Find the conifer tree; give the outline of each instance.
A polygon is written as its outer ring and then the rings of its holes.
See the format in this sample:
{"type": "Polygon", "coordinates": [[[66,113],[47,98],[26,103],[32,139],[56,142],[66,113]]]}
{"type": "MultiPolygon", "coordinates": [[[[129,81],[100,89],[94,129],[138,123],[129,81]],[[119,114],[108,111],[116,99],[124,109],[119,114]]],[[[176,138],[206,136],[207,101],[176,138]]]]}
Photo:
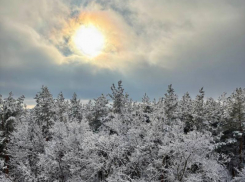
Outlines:
{"type": "Polygon", "coordinates": [[[43,181],[39,177],[42,172],[40,169],[39,160],[39,155],[44,153],[44,142],[47,142],[44,136],[40,126],[35,122],[33,113],[29,113],[23,122],[17,124],[17,128],[19,128],[12,133],[10,142],[7,144],[9,155],[10,153],[11,159],[9,162],[10,170],[10,177],[13,178],[12,181],[28,182],[35,181],[43,181]]]}
{"type": "Polygon", "coordinates": [[[8,168],[7,164],[9,160],[9,155],[7,150],[6,149],[6,145],[10,140],[10,135],[13,131],[15,126],[19,120],[22,114],[24,114],[24,96],[22,96],[16,100],[15,98],[14,100],[13,94],[14,93],[10,92],[8,97],[4,99],[3,100],[1,94],[0,97],[0,145],[0,158],[2,158],[4,162],[4,172],[8,174],[8,168]]]}
{"type": "Polygon", "coordinates": [[[64,122],[68,120],[68,117],[67,119],[66,115],[68,111],[68,103],[66,102],[62,92],[60,92],[56,100],[57,114],[57,119],[62,122],[64,122]]]}
{"type": "Polygon", "coordinates": [[[199,94],[196,97],[193,104],[193,123],[197,130],[201,131],[204,127],[204,92],[203,87],[199,90],[199,94]]]}
{"type": "Polygon", "coordinates": [[[37,104],[36,105],[34,109],[34,111],[36,119],[35,119],[37,123],[42,129],[43,136],[45,136],[47,140],[51,137],[49,131],[54,122],[56,112],[55,109],[55,103],[52,95],[49,91],[48,87],[44,86],[42,86],[41,91],[37,93],[34,99],[35,99],[37,104]]]}
{"type": "Polygon", "coordinates": [[[171,83],[168,87],[167,93],[165,94],[164,101],[164,113],[167,120],[167,121],[171,121],[171,120],[176,118],[177,117],[176,112],[177,112],[178,98],[176,94],[174,92],[174,88],[173,90],[171,83]]]}
{"type": "Polygon", "coordinates": [[[221,122],[223,118],[222,115],[223,114],[222,110],[222,106],[220,101],[219,100],[217,101],[212,98],[208,98],[204,104],[204,118],[207,126],[207,130],[211,132],[214,136],[218,135],[221,131],[221,122]]]}
{"type": "Polygon", "coordinates": [[[90,126],[91,126],[93,131],[97,131],[104,121],[109,111],[107,104],[108,104],[108,99],[102,94],[101,96],[96,99],[94,99],[94,102],[93,107],[91,104],[93,103],[88,103],[89,107],[86,107],[87,118],[89,121],[90,126]]]}
{"type": "Polygon", "coordinates": [[[103,94],[101,96],[96,99],[93,100],[95,100],[94,107],[93,106],[95,120],[102,118],[100,117],[105,117],[107,115],[108,111],[108,106],[107,108],[108,100],[103,94]]]}
{"type": "Polygon", "coordinates": [[[142,105],[143,109],[142,107],[144,113],[151,113],[152,112],[152,108],[151,104],[150,99],[146,93],[145,93],[142,99],[142,105]]]}
{"type": "Polygon", "coordinates": [[[123,112],[125,108],[126,103],[128,98],[128,94],[126,94],[125,95],[124,90],[122,86],[122,81],[119,81],[118,83],[118,87],[116,88],[114,84],[113,84],[111,88],[112,94],[109,94],[109,95],[113,101],[113,111],[114,113],[123,114],[123,112]]]}
{"type": "Polygon", "coordinates": [[[0,160],[0,167],[8,170],[9,174],[5,176],[0,170],[0,180],[25,182],[42,181],[91,181],[96,182],[100,181],[107,182],[123,181],[140,182],[149,181],[170,182],[225,181],[244,182],[244,150],[245,90],[238,88],[228,99],[224,95],[217,100],[212,98],[204,99],[204,92],[202,88],[194,101],[187,92],[180,101],[170,84],[166,94],[157,101],[151,102],[146,93],[140,103],[135,102],[124,93],[121,80],[116,87],[112,85],[112,107],[109,106],[107,98],[103,95],[83,105],[75,93],[67,105],[62,93],[54,100],[47,87],[43,86],[40,92],[35,97],[37,104],[33,109],[24,110],[22,97],[16,100],[12,95],[5,99],[0,98],[0,127],[2,136],[1,143],[3,148],[1,155],[10,157],[9,161],[0,160]],[[67,115],[67,122],[63,119],[67,115]],[[227,170],[232,171],[230,175],[227,170]]]}
{"type": "Polygon", "coordinates": [[[189,132],[189,131],[193,130],[193,122],[192,109],[192,105],[193,103],[191,98],[188,92],[184,94],[182,98],[179,102],[179,119],[180,117],[181,121],[183,121],[185,125],[184,129],[185,133],[189,132]]]}
{"type": "Polygon", "coordinates": [[[74,119],[79,121],[79,122],[81,121],[83,117],[82,116],[82,107],[80,99],[77,98],[77,94],[75,93],[74,93],[71,100],[70,101],[70,107],[69,116],[70,120],[74,120],[74,119]]]}
{"type": "Polygon", "coordinates": [[[236,156],[240,159],[239,165],[239,168],[240,170],[243,165],[244,159],[244,137],[245,111],[245,91],[241,88],[237,88],[231,95],[228,99],[227,102],[227,107],[228,117],[224,126],[230,130],[232,132],[230,137],[237,141],[237,146],[238,150],[238,157],[237,154],[236,152],[235,155],[236,156]]]}

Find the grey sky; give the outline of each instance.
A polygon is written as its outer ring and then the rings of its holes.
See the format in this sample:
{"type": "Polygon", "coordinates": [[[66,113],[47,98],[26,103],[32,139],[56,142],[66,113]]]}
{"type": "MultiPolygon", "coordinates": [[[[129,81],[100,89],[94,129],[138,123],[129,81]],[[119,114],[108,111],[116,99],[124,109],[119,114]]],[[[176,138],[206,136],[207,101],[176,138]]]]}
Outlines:
{"type": "Polygon", "coordinates": [[[241,0],[230,1],[226,0],[199,0],[172,1],[164,0],[160,1],[156,0],[112,1],[101,0],[93,1],[75,1],[49,0],[37,1],[25,0],[21,1],[7,0],[0,0],[0,93],[5,96],[11,91],[17,96],[25,95],[27,99],[27,104],[33,104],[32,100],[43,84],[48,86],[55,97],[62,90],[66,98],[70,98],[75,91],[81,99],[92,99],[97,97],[102,93],[106,94],[110,92],[110,85],[122,79],[125,89],[134,100],[140,100],[145,92],[149,95],[151,99],[161,97],[165,92],[168,84],[172,84],[179,96],[188,91],[194,96],[203,85],[207,96],[217,97],[224,92],[230,93],[237,87],[245,87],[245,1],[241,0]],[[74,20],[80,13],[87,12],[99,12],[110,20],[110,26],[114,27],[111,37],[116,36],[117,44],[111,43],[115,49],[105,50],[103,58],[91,61],[73,51],[69,42],[69,34],[62,33],[69,21],[74,20]]]}

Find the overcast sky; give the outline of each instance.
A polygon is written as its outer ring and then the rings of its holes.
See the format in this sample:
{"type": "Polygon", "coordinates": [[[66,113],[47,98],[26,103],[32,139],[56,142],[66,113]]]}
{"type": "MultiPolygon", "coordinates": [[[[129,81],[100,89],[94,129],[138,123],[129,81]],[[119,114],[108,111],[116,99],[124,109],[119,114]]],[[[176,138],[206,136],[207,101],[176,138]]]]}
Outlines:
{"type": "Polygon", "coordinates": [[[16,97],[25,95],[27,104],[32,105],[34,96],[40,89],[42,85],[47,85],[55,98],[61,90],[66,98],[70,98],[75,91],[81,99],[86,100],[96,98],[101,94],[110,93],[110,86],[119,80],[123,81],[124,88],[134,100],[140,100],[146,91],[151,99],[163,96],[169,84],[173,84],[174,89],[180,96],[188,91],[194,97],[203,86],[207,97],[217,97],[224,92],[230,93],[237,87],[245,87],[245,0],[171,0],[99,0],[93,1],[63,0],[41,0],[37,1],[29,0],[0,0],[0,92],[5,98],[11,90],[16,97]],[[91,59],[75,51],[71,41],[72,33],[82,24],[90,22],[99,26],[107,40],[108,45],[97,58],[91,59]]]}

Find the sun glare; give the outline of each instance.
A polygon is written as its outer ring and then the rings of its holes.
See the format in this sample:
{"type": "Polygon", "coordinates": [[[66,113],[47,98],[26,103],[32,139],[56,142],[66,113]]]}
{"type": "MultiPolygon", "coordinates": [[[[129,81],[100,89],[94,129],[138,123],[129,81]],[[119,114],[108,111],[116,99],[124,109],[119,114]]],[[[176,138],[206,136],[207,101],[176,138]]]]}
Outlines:
{"type": "Polygon", "coordinates": [[[77,48],[78,49],[84,54],[90,57],[94,57],[98,55],[99,55],[103,48],[105,43],[105,40],[103,35],[96,27],[91,25],[87,26],[84,25],[80,27],[79,28],[75,33],[73,40],[77,48]]]}

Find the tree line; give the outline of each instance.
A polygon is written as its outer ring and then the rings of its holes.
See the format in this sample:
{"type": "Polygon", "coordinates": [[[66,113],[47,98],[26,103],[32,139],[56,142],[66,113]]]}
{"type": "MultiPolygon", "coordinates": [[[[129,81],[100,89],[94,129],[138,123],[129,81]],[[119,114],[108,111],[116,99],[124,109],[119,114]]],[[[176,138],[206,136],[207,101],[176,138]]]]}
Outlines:
{"type": "Polygon", "coordinates": [[[24,103],[24,95],[16,100],[11,91],[6,99],[0,96],[0,181],[37,182],[79,182],[83,181],[94,182],[188,182],[245,182],[244,149],[245,106],[245,89],[238,88],[228,96],[224,93],[218,99],[206,98],[202,87],[196,97],[192,99],[188,92],[179,98],[170,84],[162,98],[152,100],[145,94],[140,102],[133,101],[123,89],[122,80],[116,85],[112,85],[110,94],[102,96],[83,104],[75,92],[70,100],[65,99],[62,92],[55,99],[46,86],[42,86],[41,90],[35,95],[36,106],[32,109],[27,109],[24,103]]]}

